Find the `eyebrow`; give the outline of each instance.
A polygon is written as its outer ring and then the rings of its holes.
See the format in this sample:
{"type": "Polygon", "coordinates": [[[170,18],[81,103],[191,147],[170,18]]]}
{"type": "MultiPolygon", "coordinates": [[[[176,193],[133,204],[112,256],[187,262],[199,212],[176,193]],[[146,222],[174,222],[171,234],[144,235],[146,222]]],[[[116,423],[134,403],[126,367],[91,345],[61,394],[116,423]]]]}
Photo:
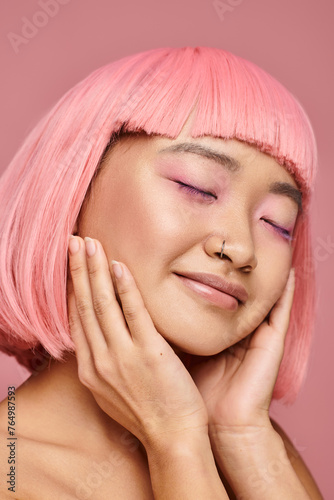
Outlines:
{"type": "Polygon", "coordinates": [[[288,197],[294,201],[298,206],[299,209],[302,210],[302,195],[301,191],[293,186],[289,183],[283,182],[274,182],[274,183],[270,185],[269,192],[271,193],[284,195],[288,197]]]}
{"type": "MultiPolygon", "coordinates": [[[[228,169],[229,171],[234,172],[241,170],[241,164],[234,158],[224,153],[215,151],[208,147],[192,143],[178,143],[159,150],[157,154],[166,153],[192,153],[214,161],[228,169]]],[[[302,210],[302,192],[287,182],[275,182],[270,185],[269,190],[270,193],[284,195],[288,197],[295,202],[300,210],[302,210]]]]}
{"type": "Polygon", "coordinates": [[[215,151],[208,147],[192,143],[178,143],[162,149],[157,152],[162,153],[168,152],[177,153],[181,152],[197,154],[198,155],[214,161],[222,165],[231,171],[236,171],[240,170],[241,166],[239,162],[235,159],[223,153],[219,153],[215,151]]]}

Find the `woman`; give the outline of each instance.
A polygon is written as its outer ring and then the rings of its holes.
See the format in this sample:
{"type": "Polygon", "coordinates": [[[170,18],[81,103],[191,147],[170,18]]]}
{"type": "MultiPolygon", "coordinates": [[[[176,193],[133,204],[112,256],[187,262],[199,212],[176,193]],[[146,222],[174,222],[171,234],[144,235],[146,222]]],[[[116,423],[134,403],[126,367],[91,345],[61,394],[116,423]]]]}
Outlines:
{"type": "MultiPolygon", "coordinates": [[[[309,203],[317,161],[315,141],[310,123],[299,103],[275,80],[250,62],[218,49],[189,47],[180,49],[159,49],[137,54],[100,68],[69,91],[34,129],[1,179],[0,317],[3,349],[28,366],[41,366],[40,359],[51,359],[17,391],[17,445],[19,453],[15,491],[2,487],[2,498],[33,499],[111,498],[116,499],[258,499],[318,499],[322,497],[309,471],[281,428],[268,417],[272,397],[293,400],[303,380],[309,348],[313,314],[313,270],[309,239],[309,203]]],[[[2,436],[6,439],[7,400],[1,406],[2,436]]],[[[4,475],[7,471],[6,454],[2,451],[1,466],[4,475]]]]}

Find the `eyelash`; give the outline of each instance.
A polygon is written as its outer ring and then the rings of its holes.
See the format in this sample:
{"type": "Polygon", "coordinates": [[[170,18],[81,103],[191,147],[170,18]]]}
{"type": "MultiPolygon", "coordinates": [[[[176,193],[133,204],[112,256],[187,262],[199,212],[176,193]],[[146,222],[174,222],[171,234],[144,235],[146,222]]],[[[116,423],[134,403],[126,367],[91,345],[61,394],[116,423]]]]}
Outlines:
{"type": "Polygon", "coordinates": [[[216,195],[210,192],[207,192],[191,185],[186,184],[180,181],[173,181],[176,182],[180,187],[180,188],[191,194],[199,195],[204,199],[212,198],[217,199],[216,195]]]}
{"type": "Polygon", "coordinates": [[[279,226],[270,220],[268,219],[261,219],[273,227],[275,230],[276,231],[286,239],[289,241],[290,241],[294,238],[293,237],[290,231],[280,226],[279,226]]]}
{"type": "MultiPolygon", "coordinates": [[[[217,199],[217,196],[214,194],[200,189],[188,184],[186,184],[180,181],[175,181],[180,187],[180,188],[191,194],[199,195],[203,198],[207,200],[209,198],[207,197],[217,199]]],[[[261,219],[274,228],[274,230],[278,232],[284,238],[290,241],[294,238],[293,237],[290,231],[276,224],[272,221],[268,219],[261,219]]]]}

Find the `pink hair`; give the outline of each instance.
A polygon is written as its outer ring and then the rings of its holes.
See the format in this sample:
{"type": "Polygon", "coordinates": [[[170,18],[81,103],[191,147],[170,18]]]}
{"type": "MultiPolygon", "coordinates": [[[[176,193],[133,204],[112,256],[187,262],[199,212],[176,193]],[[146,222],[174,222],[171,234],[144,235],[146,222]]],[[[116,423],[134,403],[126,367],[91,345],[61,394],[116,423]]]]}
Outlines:
{"type": "Polygon", "coordinates": [[[309,234],[309,203],[317,162],[315,138],[307,116],[298,101],[276,80],[254,64],[223,50],[205,47],[156,49],[127,57],[98,69],[66,93],[32,131],[0,179],[0,203],[2,216],[0,223],[0,349],[9,354],[14,354],[21,363],[28,365],[42,346],[54,358],[62,361],[64,353],[74,349],[68,325],[66,295],[68,236],[72,231],[82,204],[110,140],[121,130],[132,132],[140,131],[176,139],[192,110],[196,111],[191,132],[192,138],[207,135],[225,138],[235,138],[256,145],[258,149],[271,155],[293,175],[303,193],[303,211],[297,224],[293,262],[296,272],[296,291],[284,356],[273,397],[293,400],[302,382],[308,357],[314,314],[314,277],[309,234]]]}

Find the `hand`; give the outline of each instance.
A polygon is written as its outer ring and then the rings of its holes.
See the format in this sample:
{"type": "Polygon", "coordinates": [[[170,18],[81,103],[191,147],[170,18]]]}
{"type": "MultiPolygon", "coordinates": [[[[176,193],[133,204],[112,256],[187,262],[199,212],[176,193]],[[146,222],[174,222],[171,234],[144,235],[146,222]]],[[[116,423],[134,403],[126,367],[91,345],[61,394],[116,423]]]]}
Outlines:
{"type": "Polygon", "coordinates": [[[205,402],[208,412],[210,434],[213,429],[228,433],[256,430],[260,427],[271,427],[269,416],[269,408],[273,392],[284,350],[284,342],[289,323],[294,291],[294,271],[292,268],[284,292],[271,311],[269,317],[265,319],[253,333],[230,348],[215,356],[190,368],[190,372],[205,402]]]}
{"type": "Polygon", "coordinates": [[[70,249],[73,242],[79,243],[79,250],[73,254],[69,253],[69,267],[72,278],[68,282],[68,306],[69,324],[77,356],[79,380],[91,391],[102,410],[136,436],[144,445],[154,440],[170,440],[173,433],[198,431],[207,433],[208,416],[203,400],[190,375],[173,350],[156,329],[146,308],[134,279],[124,263],[118,264],[123,274],[117,279],[113,263],[113,277],[118,295],[118,302],[110,273],[109,264],[101,244],[96,240],[89,241],[96,247],[95,255],[89,256],[85,253],[85,242],[79,237],[73,237],[70,242],[70,249]]]}

